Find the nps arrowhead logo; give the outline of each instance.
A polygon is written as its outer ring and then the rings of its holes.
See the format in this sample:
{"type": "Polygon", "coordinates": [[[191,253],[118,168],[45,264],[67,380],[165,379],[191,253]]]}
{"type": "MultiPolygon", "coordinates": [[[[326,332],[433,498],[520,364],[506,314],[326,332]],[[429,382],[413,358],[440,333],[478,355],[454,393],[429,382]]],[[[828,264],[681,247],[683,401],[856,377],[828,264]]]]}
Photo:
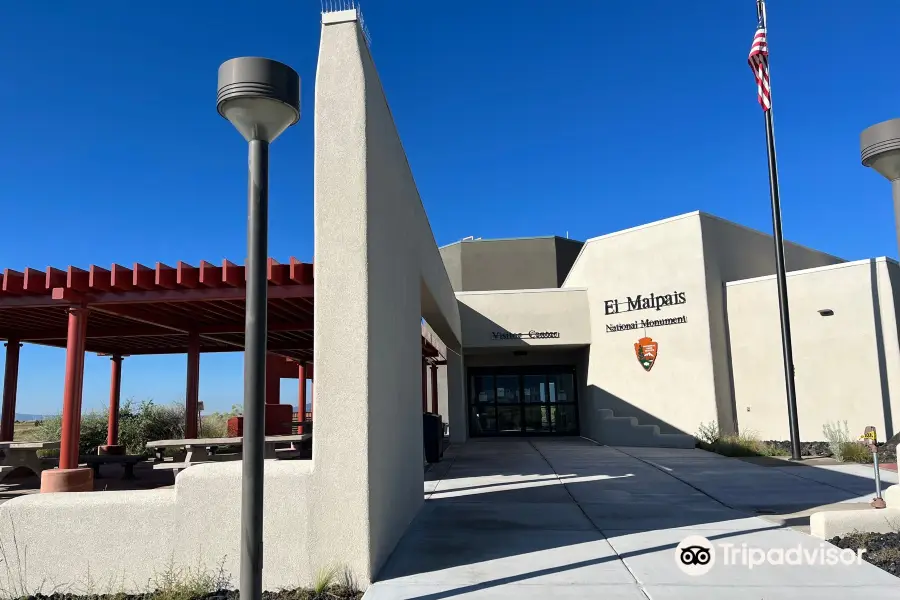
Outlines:
{"type": "Polygon", "coordinates": [[[649,372],[655,363],[658,351],[658,343],[654,341],[649,337],[644,337],[634,344],[635,353],[638,361],[645,370],[649,372]]]}

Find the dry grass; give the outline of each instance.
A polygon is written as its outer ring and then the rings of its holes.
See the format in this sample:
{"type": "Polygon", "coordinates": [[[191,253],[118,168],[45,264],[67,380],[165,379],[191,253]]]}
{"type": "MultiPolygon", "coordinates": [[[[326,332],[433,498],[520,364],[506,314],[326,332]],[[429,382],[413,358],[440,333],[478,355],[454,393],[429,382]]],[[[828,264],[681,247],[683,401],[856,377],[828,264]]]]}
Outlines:
{"type": "Polygon", "coordinates": [[[785,450],[761,440],[752,431],[746,431],[739,434],[724,434],[716,422],[701,424],[697,436],[700,448],[729,457],[778,456],[784,456],[788,454],[785,450]]]}
{"type": "Polygon", "coordinates": [[[14,439],[17,441],[47,441],[41,439],[43,430],[39,427],[38,422],[32,421],[27,421],[25,422],[18,422],[14,424],[14,439]]]}
{"type": "Polygon", "coordinates": [[[866,463],[872,463],[873,461],[872,453],[868,448],[868,447],[858,442],[845,442],[841,448],[841,459],[843,462],[866,463]]]}
{"type": "Polygon", "coordinates": [[[166,569],[155,577],[150,586],[152,590],[150,597],[154,600],[191,600],[199,598],[204,598],[214,593],[230,589],[231,583],[221,564],[217,571],[211,571],[200,563],[193,567],[185,567],[177,566],[173,559],[169,563],[166,569]]]}

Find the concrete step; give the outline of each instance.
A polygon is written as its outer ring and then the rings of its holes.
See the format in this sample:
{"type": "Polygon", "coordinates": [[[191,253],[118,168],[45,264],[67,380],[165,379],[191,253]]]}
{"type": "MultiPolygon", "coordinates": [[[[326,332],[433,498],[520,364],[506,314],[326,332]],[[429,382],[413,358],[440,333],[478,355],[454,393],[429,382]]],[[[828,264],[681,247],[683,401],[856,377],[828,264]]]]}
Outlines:
{"type": "Polygon", "coordinates": [[[656,424],[640,424],[636,417],[616,416],[611,409],[598,409],[597,413],[600,418],[600,442],[612,446],[656,447],[679,448],[693,448],[696,444],[696,440],[693,436],[685,434],[663,434],[656,424]]]}

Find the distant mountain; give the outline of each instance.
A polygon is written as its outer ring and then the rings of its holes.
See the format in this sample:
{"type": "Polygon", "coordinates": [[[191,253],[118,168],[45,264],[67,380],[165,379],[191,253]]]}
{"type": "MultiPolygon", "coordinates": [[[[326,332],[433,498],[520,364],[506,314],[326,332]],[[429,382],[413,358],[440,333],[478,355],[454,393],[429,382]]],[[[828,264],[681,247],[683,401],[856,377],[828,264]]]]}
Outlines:
{"type": "Polygon", "coordinates": [[[42,420],[48,417],[45,415],[40,415],[20,413],[15,413],[15,420],[20,421],[31,421],[42,420]]]}

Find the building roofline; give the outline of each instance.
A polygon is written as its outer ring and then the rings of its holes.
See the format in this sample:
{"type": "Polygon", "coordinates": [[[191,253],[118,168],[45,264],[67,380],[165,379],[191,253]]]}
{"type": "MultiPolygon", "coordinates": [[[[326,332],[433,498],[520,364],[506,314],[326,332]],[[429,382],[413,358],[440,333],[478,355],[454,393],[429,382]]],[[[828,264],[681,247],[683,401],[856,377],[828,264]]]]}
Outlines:
{"type": "Polygon", "coordinates": [[[467,291],[455,292],[456,297],[494,294],[511,294],[534,293],[561,292],[586,292],[588,289],[583,287],[559,288],[540,288],[526,289],[504,290],[487,290],[467,291]]]}
{"type": "MultiPolygon", "coordinates": [[[[649,223],[605,234],[587,239],[572,266],[578,263],[587,245],[592,242],[669,223],[692,217],[708,218],[721,222],[761,235],[771,238],[773,235],[747,226],[700,210],[690,212],[659,220],[649,223]]],[[[844,258],[787,240],[784,240],[785,244],[801,249],[811,251],[842,262],[847,262],[844,258]]],[[[561,286],[564,288],[571,272],[571,268],[561,286]]]]}
{"type": "Polygon", "coordinates": [[[562,237],[557,235],[548,235],[544,236],[527,236],[503,238],[475,239],[465,239],[456,241],[439,247],[441,249],[463,243],[484,242],[501,242],[526,240],[549,239],[556,239],[576,243],[583,244],[584,242],[575,239],[562,237]]]}
{"type": "Polygon", "coordinates": [[[570,269],[560,287],[564,289],[575,265],[577,265],[589,243],[616,236],[657,226],[691,217],[700,215],[701,211],[695,211],[683,214],[641,225],[605,234],[587,239],[584,243],[570,269]]]}
{"type": "MultiPolygon", "coordinates": [[[[844,268],[861,266],[874,263],[876,264],[881,263],[900,265],[897,260],[889,257],[880,257],[870,258],[851,261],[846,261],[841,263],[786,272],[786,277],[792,277],[805,275],[844,268]]],[[[776,274],[725,282],[726,287],[759,282],[769,280],[775,280],[776,274]]]]}
{"type": "MultiPolygon", "coordinates": [[[[701,216],[728,224],[745,230],[751,232],[772,238],[773,234],[764,232],[742,224],[708,213],[701,211],[697,211],[701,216]]],[[[844,258],[801,244],[785,239],[783,243],[802,249],[824,255],[843,262],[847,262],[844,258]]]]}

